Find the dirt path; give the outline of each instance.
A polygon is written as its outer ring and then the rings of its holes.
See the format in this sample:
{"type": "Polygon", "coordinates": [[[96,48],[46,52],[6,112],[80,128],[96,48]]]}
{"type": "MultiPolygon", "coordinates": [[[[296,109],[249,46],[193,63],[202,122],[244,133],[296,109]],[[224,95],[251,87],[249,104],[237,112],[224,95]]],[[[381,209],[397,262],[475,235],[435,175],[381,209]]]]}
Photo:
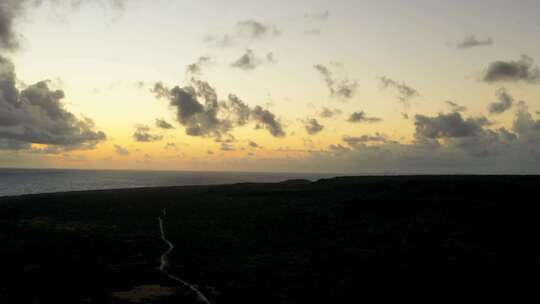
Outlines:
{"type": "Polygon", "coordinates": [[[178,282],[188,288],[196,294],[197,300],[200,303],[205,303],[210,304],[210,302],[202,292],[198,290],[195,286],[173,275],[167,271],[167,267],[169,263],[168,261],[168,257],[175,247],[174,244],[169,241],[166,237],[164,227],[164,223],[167,212],[165,207],[162,212],[162,216],[158,218],[161,235],[161,239],[169,246],[168,250],[162,255],[160,259],[161,261],[159,269],[163,273],[170,278],[178,282]]]}

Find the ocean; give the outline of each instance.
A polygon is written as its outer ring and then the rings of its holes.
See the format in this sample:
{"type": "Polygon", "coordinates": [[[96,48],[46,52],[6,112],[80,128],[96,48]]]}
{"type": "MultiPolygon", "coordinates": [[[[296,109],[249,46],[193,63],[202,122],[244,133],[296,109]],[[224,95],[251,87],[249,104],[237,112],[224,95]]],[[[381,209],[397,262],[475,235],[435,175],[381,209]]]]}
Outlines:
{"type": "Polygon", "coordinates": [[[331,174],[291,173],[265,173],[243,172],[200,172],[178,171],[132,171],[110,170],[75,170],[53,169],[0,169],[0,196],[15,196],[29,194],[95,190],[152,187],[228,184],[246,182],[264,183],[269,182],[278,182],[293,179],[306,179],[314,181],[323,178],[336,176],[331,174]]]}

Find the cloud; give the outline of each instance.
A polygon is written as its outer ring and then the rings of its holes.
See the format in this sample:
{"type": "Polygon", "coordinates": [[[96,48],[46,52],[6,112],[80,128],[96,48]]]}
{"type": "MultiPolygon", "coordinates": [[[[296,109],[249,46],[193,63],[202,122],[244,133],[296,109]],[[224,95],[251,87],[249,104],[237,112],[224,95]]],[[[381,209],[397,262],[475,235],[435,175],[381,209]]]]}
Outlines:
{"type": "Polygon", "coordinates": [[[161,129],[169,130],[170,129],[174,129],[174,126],[166,121],[162,119],[156,119],[156,126],[161,129]]]}
{"type": "Polygon", "coordinates": [[[349,122],[354,123],[375,123],[380,122],[383,120],[381,118],[373,117],[368,117],[364,111],[359,111],[361,112],[355,112],[351,114],[348,120],[349,122]]]}
{"type": "Polygon", "coordinates": [[[465,39],[457,44],[456,47],[462,49],[468,49],[480,46],[488,46],[493,45],[494,42],[492,38],[488,38],[483,40],[477,39],[475,35],[472,35],[465,37],[465,39]]]}
{"type": "Polygon", "coordinates": [[[123,9],[126,0],[2,0],[0,3],[0,48],[9,51],[15,51],[19,49],[20,45],[19,41],[21,36],[17,32],[15,28],[15,21],[24,14],[26,8],[30,5],[38,6],[44,3],[61,4],[67,4],[73,7],[78,7],[83,4],[88,3],[101,2],[109,4],[113,9],[123,9]]]}
{"type": "Polygon", "coordinates": [[[498,100],[497,102],[490,103],[488,106],[488,111],[492,114],[499,114],[503,113],[512,107],[514,99],[513,98],[507,91],[505,88],[500,88],[496,93],[498,100]]]}
{"type": "Polygon", "coordinates": [[[324,128],[324,126],[319,123],[317,119],[313,118],[312,119],[308,119],[308,120],[304,122],[304,125],[306,130],[309,135],[313,135],[317,134],[323,130],[324,128]]]}
{"type": "Polygon", "coordinates": [[[455,138],[476,136],[483,131],[483,127],[489,124],[489,122],[485,117],[464,119],[459,112],[455,112],[447,114],[440,113],[436,116],[432,117],[421,115],[415,115],[415,138],[422,138],[435,139],[442,138],[455,138]]]}
{"type": "Polygon", "coordinates": [[[135,131],[133,135],[133,139],[137,142],[145,142],[145,143],[149,142],[153,142],[160,141],[164,138],[160,135],[151,134],[150,131],[151,131],[150,127],[149,127],[145,125],[137,125],[135,131]]]}
{"type": "Polygon", "coordinates": [[[388,139],[383,135],[379,133],[374,134],[376,135],[364,135],[355,137],[349,136],[345,136],[343,137],[343,141],[347,143],[349,146],[353,147],[357,147],[357,146],[369,143],[387,143],[388,139]]]}
{"type": "Polygon", "coordinates": [[[204,67],[212,64],[212,58],[208,56],[200,56],[196,63],[191,64],[187,66],[187,73],[194,75],[201,75],[202,73],[202,68],[204,67]]]}
{"type": "Polygon", "coordinates": [[[352,81],[347,79],[341,80],[336,80],[332,72],[326,66],[321,64],[314,65],[314,67],[323,77],[326,84],[330,92],[330,95],[334,97],[338,97],[342,98],[347,99],[354,97],[358,87],[357,81],[352,81]]]}
{"type": "Polygon", "coordinates": [[[419,92],[414,88],[410,86],[405,83],[404,82],[400,83],[392,79],[385,77],[387,76],[383,76],[379,78],[379,79],[382,85],[382,88],[385,89],[390,87],[396,89],[398,93],[398,94],[397,98],[401,101],[405,103],[409,101],[412,98],[419,96],[419,92]]]}
{"type": "Polygon", "coordinates": [[[115,151],[118,155],[126,156],[130,154],[130,153],[128,149],[123,147],[119,145],[114,145],[115,151]]]}
{"type": "Polygon", "coordinates": [[[326,107],[325,106],[319,114],[320,117],[323,118],[332,118],[334,117],[342,114],[342,111],[338,109],[330,109],[326,107]]]}
{"type": "Polygon", "coordinates": [[[182,88],[177,86],[170,90],[158,82],[154,87],[153,91],[158,98],[168,98],[171,108],[175,109],[177,121],[186,128],[186,134],[193,136],[214,136],[218,137],[230,130],[231,126],[229,122],[218,118],[219,106],[216,92],[208,83],[201,81],[193,80],[191,85],[182,88]],[[203,100],[204,104],[199,101],[199,98],[203,100]]]}
{"type": "Polygon", "coordinates": [[[272,136],[277,137],[283,137],[287,134],[284,132],[282,124],[277,120],[274,114],[267,110],[266,110],[259,106],[256,106],[252,111],[252,115],[253,119],[257,122],[259,128],[264,128],[268,130],[272,136]]]}
{"type": "Polygon", "coordinates": [[[169,142],[167,143],[166,144],[164,148],[166,149],[164,150],[177,150],[178,148],[176,144],[176,143],[169,142]]]}
{"type": "Polygon", "coordinates": [[[101,131],[96,131],[94,123],[90,118],[84,117],[79,118],[67,110],[62,102],[65,96],[64,92],[60,90],[50,90],[48,81],[42,81],[20,90],[16,87],[16,79],[15,68],[11,61],[0,56],[0,140],[12,146],[27,147],[33,144],[47,145],[46,150],[50,152],[67,150],[86,149],[92,149],[99,143],[106,140],[106,135],[101,131]]]}
{"type": "Polygon", "coordinates": [[[251,49],[247,49],[243,55],[231,64],[232,67],[237,68],[248,71],[253,70],[258,66],[260,65],[260,61],[256,58],[254,53],[251,49]]]}
{"type": "Polygon", "coordinates": [[[279,36],[281,33],[277,27],[262,23],[262,22],[251,19],[237,22],[233,32],[218,36],[210,35],[204,38],[204,42],[220,47],[229,47],[240,44],[248,45],[254,42],[279,36]]]}
{"type": "Polygon", "coordinates": [[[18,17],[22,11],[24,5],[26,1],[18,0],[3,0],[0,3],[0,49],[3,49],[11,51],[15,50],[19,48],[19,43],[17,35],[14,28],[14,19],[18,17]]]}
{"type": "Polygon", "coordinates": [[[222,143],[221,144],[220,150],[223,151],[228,152],[232,151],[236,151],[236,148],[232,145],[229,143],[224,142],[222,143]]]}
{"type": "Polygon", "coordinates": [[[216,90],[206,82],[195,79],[191,79],[191,84],[182,88],[178,86],[171,89],[158,82],[151,91],[155,94],[157,98],[164,98],[168,100],[171,108],[175,110],[177,120],[181,125],[185,127],[186,134],[191,136],[214,137],[219,139],[223,136],[227,136],[235,127],[243,126],[251,122],[256,123],[259,128],[267,129],[273,136],[278,137],[286,136],[282,126],[273,113],[258,106],[251,108],[234,94],[228,95],[228,99],[224,101],[218,101],[216,90]]]}
{"type": "Polygon", "coordinates": [[[540,137],[540,120],[535,120],[533,119],[525,102],[518,102],[518,109],[516,113],[515,118],[513,122],[513,130],[522,137],[529,139],[535,139],[532,141],[537,142],[540,137]]]}
{"type": "Polygon", "coordinates": [[[499,82],[522,82],[536,84],[540,81],[540,69],[534,65],[534,59],[526,55],[522,55],[520,60],[514,61],[496,61],[491,63],[488,67],[483,77],[483,81],[488,83],[499,82]]]}
{"type": "Polygon", "coordinates": [[[452,112],[463,112],[467,111],[467,108],[464,106],[462,106],[452,101],[445,101],[445,102],[450,108],[452,112]]]}
{"type": "Polygon", "coordinates": [[[268,52],[266,56],[266,60],[270,63],[276,63],[275,54],[272,52],[268,52]]]}

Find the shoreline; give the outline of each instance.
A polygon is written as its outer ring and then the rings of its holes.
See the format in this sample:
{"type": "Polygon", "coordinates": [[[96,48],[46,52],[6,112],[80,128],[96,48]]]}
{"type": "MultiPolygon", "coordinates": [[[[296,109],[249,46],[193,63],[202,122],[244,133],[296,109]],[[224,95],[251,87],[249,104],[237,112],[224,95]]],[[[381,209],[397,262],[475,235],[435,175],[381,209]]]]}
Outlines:
{"type": "Polygon", "coordinates": [[[429,175],[350,175],[336,176],[327,178],[323,178],[315,180],[303,179],[291,179],[278,182],[247,182],[227,183],[205,184],[180,185],[176,186],[152,186],[130,187],[99,189],[79,190],[51,192],[34,193],[0,196],[0,203],[5,199],[38,197],[43,196],[48,196],[85,194],[119,192],[146,191],[157,191],[188,190],[192,190],[197,188],[220,187],[243,185],[276,185],[290,182],[301,181],[307,183],[317,183],[323,181],[341,181],[345,180],[358,181],[374,179],[393,181],[404,179],[423,179],[427,181],[441,179],[452,179],[456,180],[469,179],[487,179],[518,178],[531,179],[540,178],[540,174],[523,174],[519,175],[513,174],[502,174],[498,175],[492,174],[454,174],[437,174],[435,175],[431,174],[429,175]]]}

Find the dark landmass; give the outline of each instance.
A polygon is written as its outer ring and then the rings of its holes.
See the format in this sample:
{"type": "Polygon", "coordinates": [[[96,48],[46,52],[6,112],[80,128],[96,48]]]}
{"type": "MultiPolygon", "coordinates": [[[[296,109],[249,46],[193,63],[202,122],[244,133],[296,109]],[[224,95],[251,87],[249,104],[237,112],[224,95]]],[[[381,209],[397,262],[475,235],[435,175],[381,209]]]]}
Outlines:
{"type": "Polygon", "coordinates": [[[160,257],[169,247],[160,238],[158,218],[166,207],[167,215],[164,224],[168,239],[176,246],[170,256],[169,272],[194,285],[213,303],[395,303],[409,301],[416,303],[538,303],[538,275],[540,271],[540,228],[539,211],[540,177],[494,176],[424,176],[420,177],[352,177],[323,180],[314,183],[298,180],[275,184],[252,184],[102,191],[36,195],[0,199],[0,303],[195,303],[193,293],[159,271],[160,257]]]}

